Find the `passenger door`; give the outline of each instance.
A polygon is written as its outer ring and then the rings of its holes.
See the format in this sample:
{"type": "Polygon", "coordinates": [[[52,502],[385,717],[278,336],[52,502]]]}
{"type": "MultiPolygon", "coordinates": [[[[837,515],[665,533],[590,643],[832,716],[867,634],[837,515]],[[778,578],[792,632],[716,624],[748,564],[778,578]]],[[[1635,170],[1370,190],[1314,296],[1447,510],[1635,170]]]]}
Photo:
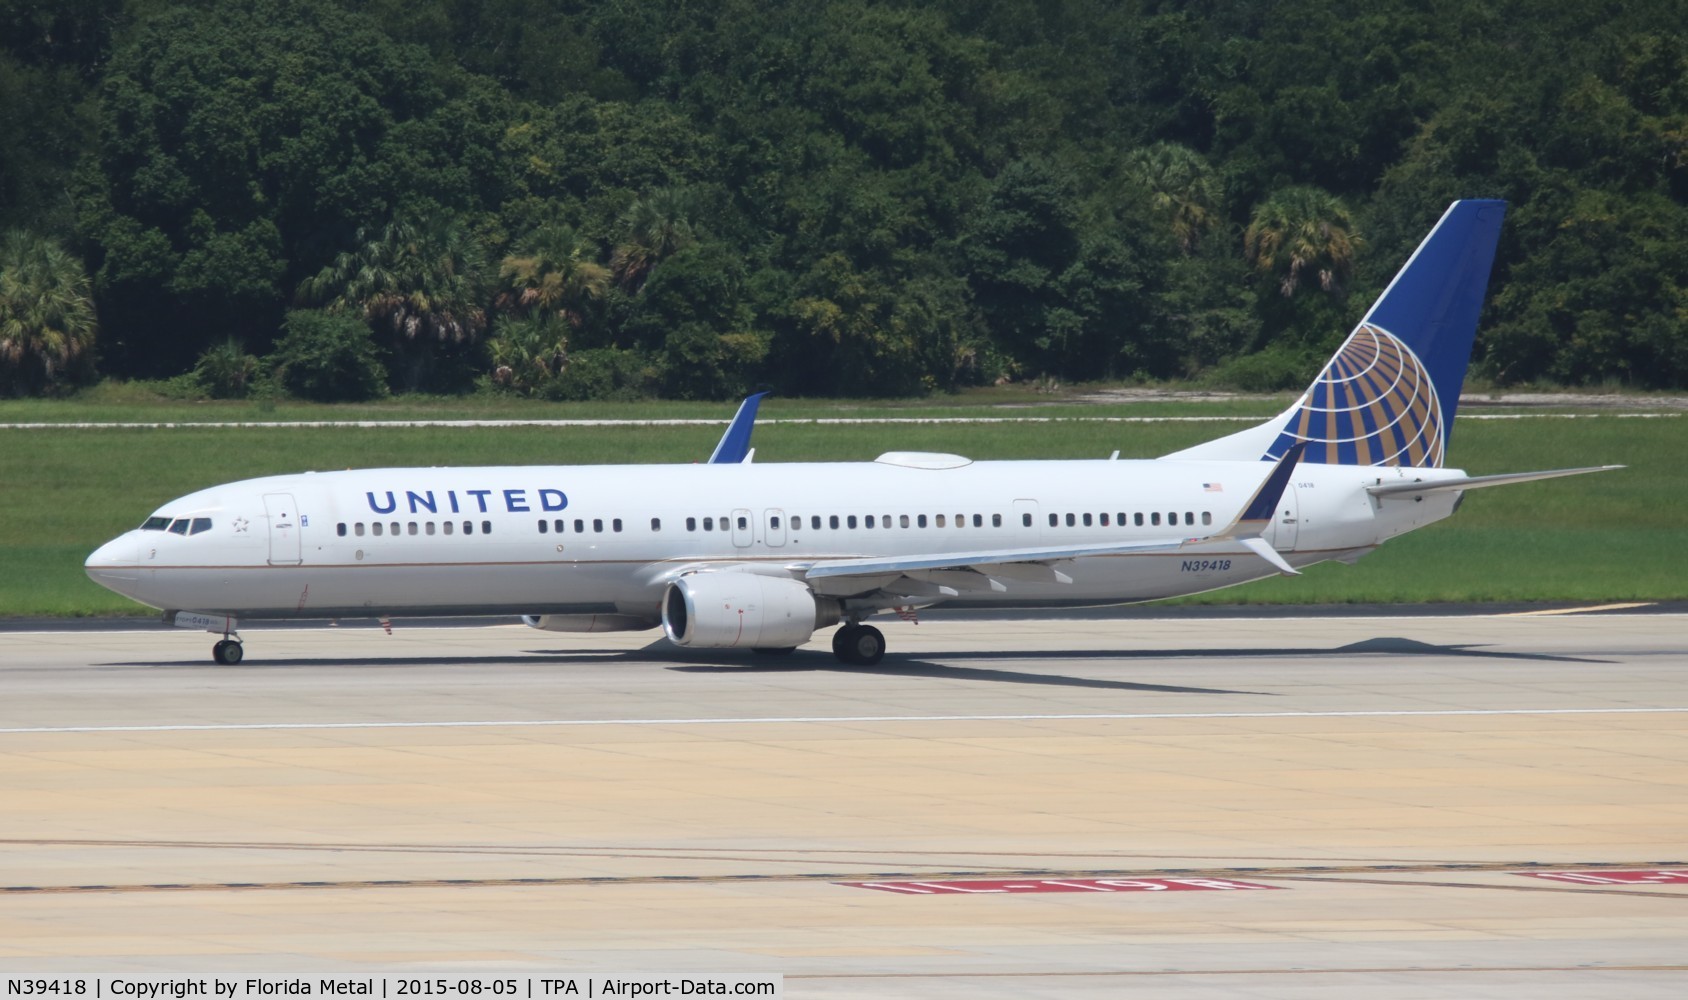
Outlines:
{"type": "Polygon", "coordinates": [[[291,494],[267,494],[263,496],[269,528],[269,564],[274,565],[297,565],[301,563],[301,543],[297,510],[291,494]]]}

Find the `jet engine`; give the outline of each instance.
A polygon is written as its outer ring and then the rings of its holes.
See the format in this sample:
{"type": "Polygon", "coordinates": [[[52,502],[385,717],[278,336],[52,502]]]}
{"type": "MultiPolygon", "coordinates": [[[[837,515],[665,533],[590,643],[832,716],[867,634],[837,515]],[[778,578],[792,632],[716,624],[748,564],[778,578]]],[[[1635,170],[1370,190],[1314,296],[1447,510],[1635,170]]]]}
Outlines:
{"type": "Polygon", "coordinates": [[[682,577],[668,585],[662,604],[662,623],[667,637],[678,645],[713,648],[785,649],[806,643],[816,629],[838,622],[842,612],[838,601],[817,597],[806,585],[792,579],[732,571],[700,573],[682,577]]]}
{"type": "Polygon", "coordinates": [[[646,630],[657,626],[660,622],[648,617],[624,614],[606,613],[602,614],[522,615],[523,623],[536,629],[560,632],[593,633],[646,630]]]}

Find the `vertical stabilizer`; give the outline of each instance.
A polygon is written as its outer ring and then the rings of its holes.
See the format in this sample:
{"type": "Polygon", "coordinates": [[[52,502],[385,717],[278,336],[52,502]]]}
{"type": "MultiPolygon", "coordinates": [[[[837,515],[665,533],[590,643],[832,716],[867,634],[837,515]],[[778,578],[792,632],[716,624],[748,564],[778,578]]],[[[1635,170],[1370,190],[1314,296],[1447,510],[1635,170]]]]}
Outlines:
{"type": "Polygon", "coordinates": [[[1464,200],[1453,203],[1302,397],[1282,414],[1263,425],[1166,457],[1181,459],[1277,460],[1299,441],[1308,445],[1301,461],[1328,464],[1427,467],[1442,466],[1505,211],[1502,201],[1464,200]]]}

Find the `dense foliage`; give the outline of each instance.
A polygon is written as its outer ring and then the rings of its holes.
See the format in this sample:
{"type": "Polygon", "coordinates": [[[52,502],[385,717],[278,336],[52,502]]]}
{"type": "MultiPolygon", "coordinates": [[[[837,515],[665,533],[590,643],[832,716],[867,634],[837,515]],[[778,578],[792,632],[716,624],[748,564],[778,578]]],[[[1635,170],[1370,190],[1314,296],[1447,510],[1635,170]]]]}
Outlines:
{"type": "Polygon", "coordinates": [[[1008,378],[1176,377],[1216,369],[1244,384],[1294,384],[1352,321],[1453,197],[1503,197],[1512,203],[1478,349],[1480,369],[1494,380],[1688,387],[1688,6],[1663,0],[1578,5],[1539,0],[1383,0],[1370,4],[1034,0],[617,0],[0,0],[0,230],[82,264],[23,294],[81,295],[76,332],[17,332],[0,361],[0,387],[37,392],[78,373],[97,319],[99,371],[125,377],[197,376],[237,394],[262,371],[302,373],[336,349],[354,352],[359,394],[380,371],[397,390],[487,388],[562,398],[648,394],[711,399],[766,385],[788,394],[903,395],[1008,378]],[[348,335],[347,319],[367,327],[369,344],[348,335]]]}

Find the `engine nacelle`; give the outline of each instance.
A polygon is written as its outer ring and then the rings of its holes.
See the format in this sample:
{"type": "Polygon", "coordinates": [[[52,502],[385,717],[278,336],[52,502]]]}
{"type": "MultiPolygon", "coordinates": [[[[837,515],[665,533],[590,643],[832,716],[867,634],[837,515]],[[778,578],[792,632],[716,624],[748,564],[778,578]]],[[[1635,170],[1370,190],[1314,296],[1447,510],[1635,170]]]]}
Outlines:
{"type": "Polygon", "coordinates": [[[806,585],[794,580],[745,572],[728,571],[699,573],[683,577],[668,585],[662,604],[662,623],[667,637],[678,645],[711,648],[782,648],[799,646],[808,640],[816,629],[838,622],[842,611],[837,601],[817,597],[806,585]]]}
{"type": "Polygon", "coordinates": [[[524,624],[537,629],[549,631],[583,633],[593,633],[648,630],[660,624],[657,620],[642,616],[612,613],[597,614],[543,615],[539,616],[527,615],[521,616],[524,624]]]}

